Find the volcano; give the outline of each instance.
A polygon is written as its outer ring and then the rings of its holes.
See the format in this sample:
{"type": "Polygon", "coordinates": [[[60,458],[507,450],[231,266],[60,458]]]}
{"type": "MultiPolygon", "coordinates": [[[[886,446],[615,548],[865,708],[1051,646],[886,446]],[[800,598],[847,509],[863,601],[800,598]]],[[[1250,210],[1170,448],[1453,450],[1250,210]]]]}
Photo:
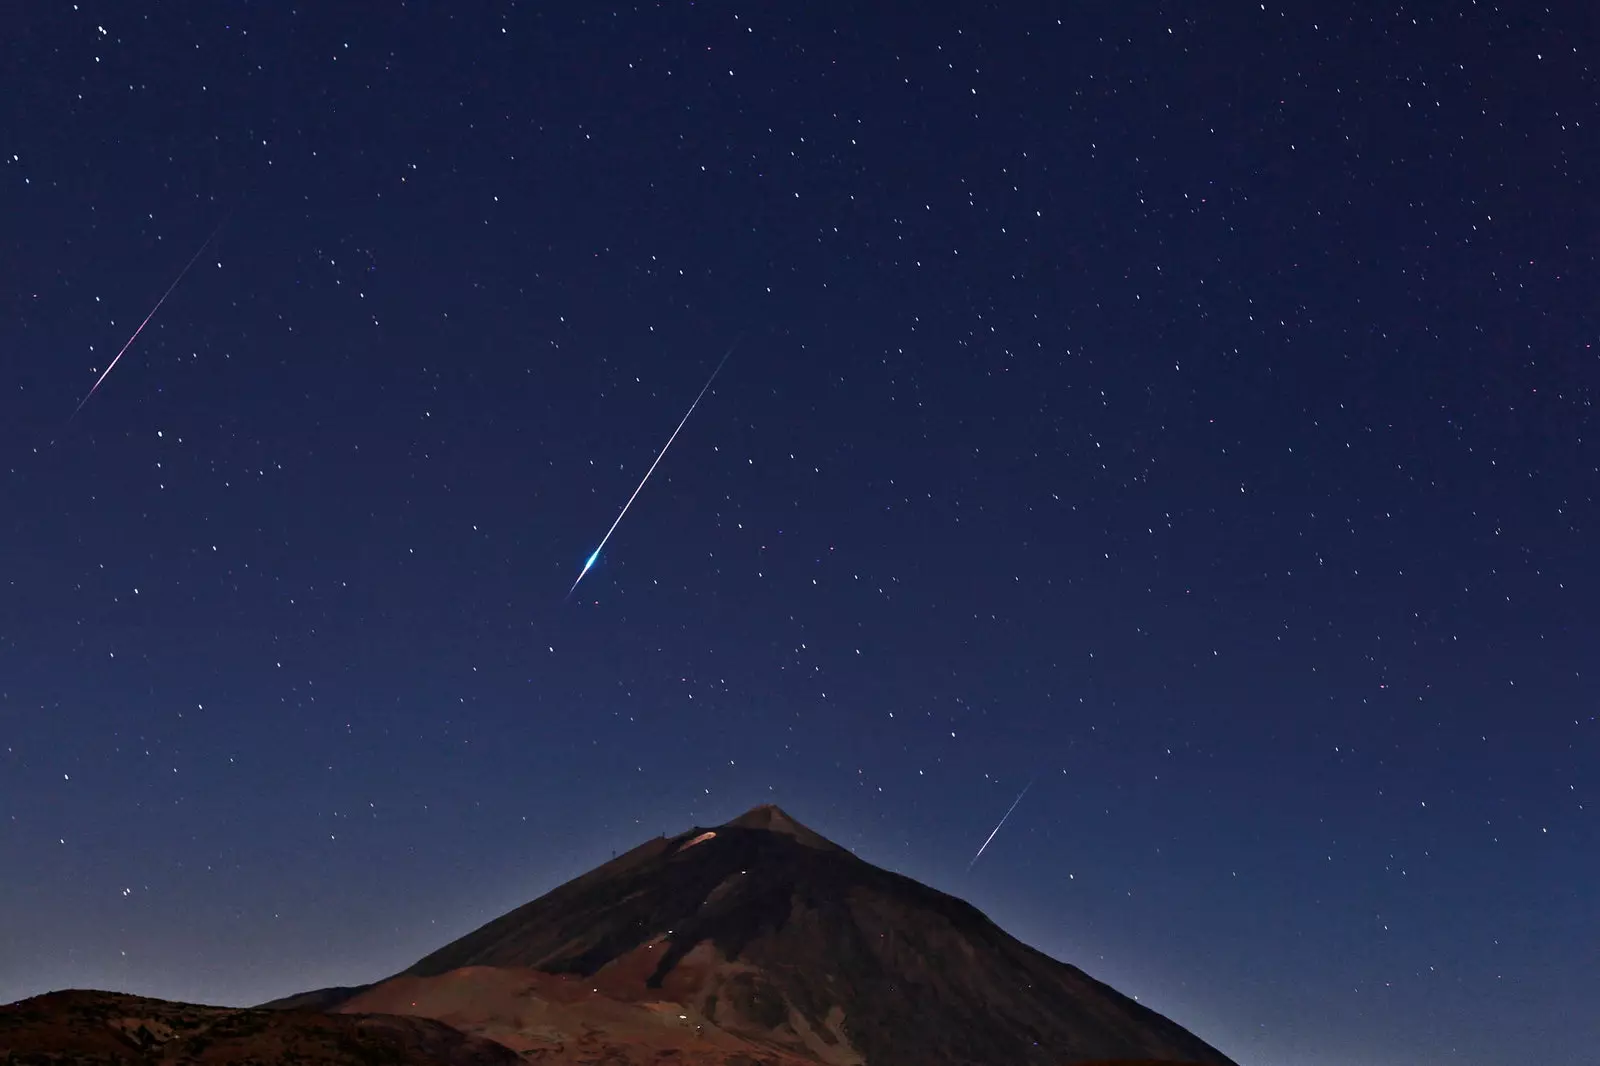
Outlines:
{"type": "Polygon", "coordinates": [[[444,946],[401,973],[372,985],[307,992],[265,1006],[346,1013],[421,1016],[502,1043],[531,1061],[713,1064],[720,1066],[1051,1066],[1110,1061],[1231,1065],[1231,1060],[1180,1026],[1083,973],[1016,940],[964,901],[868,863],[800,824],[777,807],[762,805],[723,825],[653,839],[444,946]]]}

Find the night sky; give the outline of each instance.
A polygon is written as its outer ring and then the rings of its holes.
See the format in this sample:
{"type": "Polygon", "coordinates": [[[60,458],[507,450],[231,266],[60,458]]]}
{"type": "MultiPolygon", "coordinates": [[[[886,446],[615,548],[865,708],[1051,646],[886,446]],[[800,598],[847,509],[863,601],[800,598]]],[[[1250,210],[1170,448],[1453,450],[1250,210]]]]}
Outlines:
{"type": "Polygon", "coordinates": [[[0,64],[0,1001],[73,985],[230,1004],[380,976],[632,845],[772,801],[862,856],[971,900],[1013,933],[1157,1008],[1247,1065],[1591,1063],[1600,1035],[1599,517],[1596,24],[1587,4],[1413,7],[1133,3],[1055,6],[685,5],[631,8],[372,5],[34,3],[6,14],[0,64]],[[571,598],[566,591],[730,345],[736,348],[571,598]],[[190,270],[76,416],[95,381],[199,249],[190,270]],[[1029,790],[971,870],[972,857],[1025,786],[1029,790]]]}

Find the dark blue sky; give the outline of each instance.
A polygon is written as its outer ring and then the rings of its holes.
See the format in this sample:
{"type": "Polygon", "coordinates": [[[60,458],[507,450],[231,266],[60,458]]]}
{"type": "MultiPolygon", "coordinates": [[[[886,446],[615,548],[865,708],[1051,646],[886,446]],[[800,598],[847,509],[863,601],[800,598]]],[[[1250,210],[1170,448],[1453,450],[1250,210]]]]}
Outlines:
{"type": "Polygon", "coordinates": [[[1015,933],[1172,1016],[1246,1065],[1588,1063],[1600,1036],[1597,610],[1596,32],[1585,5],[1393,9],[1223,4],[1197,15],[1141,2],[1051,8],[717,5],[547,11],[411,4],[383,15],[280,4],[36,4],[7,18],[0,157],[0,1001],[70,985],[233,1003],[381,975],[640,840],[772,801],[868,858],[970,899],[1015,933]],[[570,602],[563,595],[730,342],[741,343],[570,602]],[[219,224],[215,239],[78,416],[69,415],[185,264],[219,224]],[[1033,787],[970,873],[972,855],[1028,782],[1033,787]]]}

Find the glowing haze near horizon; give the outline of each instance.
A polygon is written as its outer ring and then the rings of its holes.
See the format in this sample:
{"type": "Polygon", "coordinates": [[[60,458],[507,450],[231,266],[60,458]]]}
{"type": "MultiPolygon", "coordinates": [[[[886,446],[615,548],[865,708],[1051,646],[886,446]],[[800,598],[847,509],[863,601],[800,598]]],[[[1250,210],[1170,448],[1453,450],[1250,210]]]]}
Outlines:
{"type": "Polygon", "coordinates": [[[1247,1064],[1578,1064],[1600,1043],[1596,698],[1596,100],[1593,25],[1582,6],[1345,11],[1241,3],[1186,16],[1148,3],[885,16],[877,6],[681,5],[487,14],[414,3],[373,18],[327,6],[76,4],[18,11],[0,42],[13,118],[0,132],[5,278],[0,354],[0,1001],[73,985],[234,1004],[383,974],[649,836],[721,821],[768,800],[865,857],[972,900],[1009,930],[1166,1013],[1247,1064]],[[565,590],[724,350],[746,336],[569,602],[565,590]],[[228,222],[70,426],[66,418],[207,233],[228,222]],[[969,873],[965,866],[1022,787],[1037,779],[969,873]]]}

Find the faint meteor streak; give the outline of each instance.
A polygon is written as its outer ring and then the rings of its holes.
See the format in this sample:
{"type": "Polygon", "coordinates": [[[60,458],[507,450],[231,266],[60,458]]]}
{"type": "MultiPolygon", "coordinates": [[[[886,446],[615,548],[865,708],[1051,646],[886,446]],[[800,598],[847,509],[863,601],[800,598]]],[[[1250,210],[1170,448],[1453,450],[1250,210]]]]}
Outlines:
{"type": "Polygon", "coordinates": [[[646,472],[642,480],[624,504],[618,515],[597,546],[585,562],[582,569],[567,594],[568,599],[598,559],[607,542],[620,523],[623,517],[670,447],[742,338],[736,338],[725,353],[674,431],[646,472]]]}
{"type": "Polygon", "coordinates": [[[72,417],[76,416],[95,393],[123,356],[134,343],[144,328],[151,320],[213,240],[222,227],[220,222],[184,267],[120,350],[101,374],[89,391],[74,410],[72,417]]]}
{"type": "Polygon", "coordinates": [[[967,868],[969,872],[998,833],[1003,826],[1005,822],[1020,803],[1033,782],[1031,779],[1016,798],[1011,806],[977,851],[967,868]]]}

